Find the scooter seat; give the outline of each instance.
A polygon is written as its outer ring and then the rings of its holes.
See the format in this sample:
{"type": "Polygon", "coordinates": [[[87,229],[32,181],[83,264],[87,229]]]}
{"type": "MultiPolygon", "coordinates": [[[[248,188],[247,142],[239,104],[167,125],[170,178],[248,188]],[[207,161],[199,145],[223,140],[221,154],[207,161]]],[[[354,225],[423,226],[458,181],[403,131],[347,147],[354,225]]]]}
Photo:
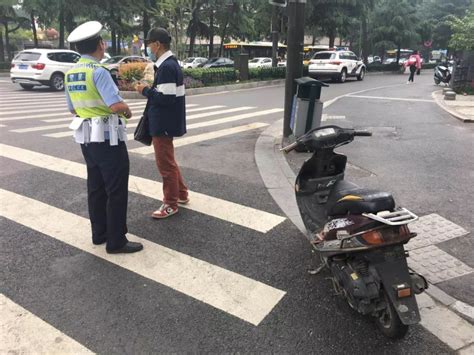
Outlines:
{"type": "Polygon", "coordinates": [[[335,184],[329,196],[327,204],[327,215],[330,216],[367,213],[375,213],[386,210],[392,211],[395,207],[394,199],[390,193],[381,191],[362,188],[352,183],[342,180],[335,184]]]}

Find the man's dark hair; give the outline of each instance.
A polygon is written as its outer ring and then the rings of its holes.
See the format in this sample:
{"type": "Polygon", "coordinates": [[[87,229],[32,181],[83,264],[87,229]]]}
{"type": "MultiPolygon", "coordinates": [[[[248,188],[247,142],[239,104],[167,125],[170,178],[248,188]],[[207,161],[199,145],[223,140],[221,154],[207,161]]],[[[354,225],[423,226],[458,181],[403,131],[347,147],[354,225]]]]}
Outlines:
{"type": "Polygon", "coordinates": [[[93,38],[78,42],[75,44],[77,51],[81,54],[90,54],[96,51],[100,42],[101,40],[102,42],[102,36],[98,36],[93,38]]]}
{"type": "Polygon", "coordinates": [[[170,50],[170,43],[161,43],[160,41],[160,43],[166,50],[170,50]]]}

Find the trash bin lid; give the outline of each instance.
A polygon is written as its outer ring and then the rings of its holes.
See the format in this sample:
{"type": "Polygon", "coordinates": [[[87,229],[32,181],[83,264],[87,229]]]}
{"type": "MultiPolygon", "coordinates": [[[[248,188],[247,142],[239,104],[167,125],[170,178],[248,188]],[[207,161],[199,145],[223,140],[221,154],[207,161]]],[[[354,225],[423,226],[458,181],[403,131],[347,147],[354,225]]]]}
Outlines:
{"type": "Polygon", "coordinates": [[[309,87],[313,86],[320,87],[329,87],[329,85],[325,83],[307,76],[306,77],[302,77],[300,78],[294,79],[298,86],[304,86],[309,87]]]}

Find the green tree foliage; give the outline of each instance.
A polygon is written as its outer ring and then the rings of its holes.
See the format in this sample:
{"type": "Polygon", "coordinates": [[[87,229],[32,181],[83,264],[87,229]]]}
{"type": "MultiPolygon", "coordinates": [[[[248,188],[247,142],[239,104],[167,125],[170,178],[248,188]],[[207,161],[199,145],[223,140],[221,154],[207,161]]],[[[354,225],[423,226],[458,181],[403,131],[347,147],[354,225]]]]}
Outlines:
{"type": "Polygon", "coordinates": [[[474,12],[468,12],[466,16],[462,18],[453,17],[450,21],[450,26],[453,32],[452,37],[448,45],[455,50],[474,50],[474,12]]]}
{"type": "Polygon", "coordinates": [[[373,41],[376,48],[379,48],[382,52],[387,49],[397,48],[397,63],[399,62],[400,56],[400,49],[403,47],[409,47],[421,40],[416,30],[418,25],[418,18],[416,14],[416,7],[414,3],[408,0],[383,0],[374,13],[373,20],[374,18],[373,28],[371,35],[373,41]]]}

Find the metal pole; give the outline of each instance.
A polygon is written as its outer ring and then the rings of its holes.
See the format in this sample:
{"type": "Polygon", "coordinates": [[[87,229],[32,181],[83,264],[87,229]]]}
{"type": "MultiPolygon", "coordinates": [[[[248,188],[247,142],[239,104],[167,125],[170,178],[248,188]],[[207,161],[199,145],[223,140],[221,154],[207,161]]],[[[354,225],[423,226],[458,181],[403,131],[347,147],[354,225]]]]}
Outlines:
{"type": "Polygon", "coordinates": [[[290,136],[292,132],[290,126],[291,113],[293,97],[296,92],[296,82],[293,80],[302,76],[303,68],[304,30],[304,9],[306,0],[289,0],[288,5],[288,30],[287,53],[287,66],[285,88],[285,99],[284,116],[283,135],[285,138],[290,136]]]}
{"type": "Polygon", "coordinates": [[[276,6],[272,6],[272,20],[271,24],[272,40],[272,67],[277,67],[277,53],[279,36],[278,35],[278,23],[277,12],[277,8],[276,6]]]}

